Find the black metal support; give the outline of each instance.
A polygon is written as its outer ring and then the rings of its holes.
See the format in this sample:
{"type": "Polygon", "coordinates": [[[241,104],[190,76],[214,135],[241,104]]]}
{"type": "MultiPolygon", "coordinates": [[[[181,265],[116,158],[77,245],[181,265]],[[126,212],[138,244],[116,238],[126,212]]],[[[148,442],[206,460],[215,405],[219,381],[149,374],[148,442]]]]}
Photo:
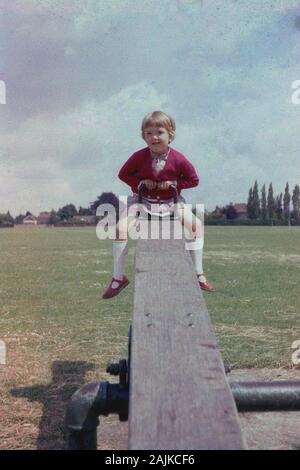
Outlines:
{"type": "Polygon", "coordinates": [[[89,450],[97,449],[97,428],[99,424],[99,416],[102,415],[106,416],[111,413],[118,414],[120,421],[126,421],[128,418],[128,409],[129,395],[128,388],[119,386],[121,384],[111,384],[108,382],[98,382],[85,385],[75,392],[68,404],[66,416],[66,426],[68,434],[68,449],[73,450],[89,450]]]}
{"type": "Polygon", "coordinates": [[[243,382],[231,383],[230,385],[236,404],[239,411],[260,411],[264,412],[269,411],[300,411],[300,381],[274,381],[272,382],[243,382]]]}
{"type": "MultiPolygon", "coordinates": [[[[131,327],[130,325],[128,339],[128,361],[122,359],[117,363],[108,365],[107,372],[119,376],[119,383],[100,382],[87,384],[82,387],[73,394],[67,408],[66,419],[66,424],[68,435],[68,450],[97,450],[97,430],[100,415],[106,416],[111,413],[118,414],[120,421],[128,421],[130,360],[131,354],[131,327]]],[[[271,382],[231,382],[230,386],[238,411],[243,412],[264,411],[300,411],[300,381],[275,381],[271,382]]],[[[230,365],[223,363],[226,374],[230,371],[230,365]]]]}
{"type": "Polygon", "coordinates": [[[123,359],[116,363],[108,365],[106,371],[112,375],[119,376],[119,383],[112,384],[108,382],[99,382],[87,384],[82,387],[73,394],[67,406],[66,419],[65,419],[68,438],[67,448],[70,450],[97,450],[97,428],[99,424],[99,416],[102,415],[106,416],[111,413],[118,414],[120,421],[128,421],[129,389],[130,357],[131,349],[131,326],[130,324],[128,336],[128,360],[123,359]]]}

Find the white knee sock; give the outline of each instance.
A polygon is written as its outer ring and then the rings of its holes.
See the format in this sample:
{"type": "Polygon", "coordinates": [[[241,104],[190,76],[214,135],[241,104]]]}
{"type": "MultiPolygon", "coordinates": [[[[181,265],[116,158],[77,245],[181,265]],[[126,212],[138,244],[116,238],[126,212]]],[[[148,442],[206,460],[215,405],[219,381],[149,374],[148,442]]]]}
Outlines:
{"type": "Polygon", "coordinates": [[[192,259],[195,269],[197,275],[201,275],[200,280],[201,282],[205,282],[205,277],[203,273],[203,241],[199,239],[197,239],[190,241],[186,241],[185,247],[188,249],[192,259]]]}
{"type": "Polygon", "coordinates": [[[128,241],[126,240],[114,240],[113,243],[113,278],[120,280],[122,280],[124,275],[126,258],[128,254],[128,241]]]}

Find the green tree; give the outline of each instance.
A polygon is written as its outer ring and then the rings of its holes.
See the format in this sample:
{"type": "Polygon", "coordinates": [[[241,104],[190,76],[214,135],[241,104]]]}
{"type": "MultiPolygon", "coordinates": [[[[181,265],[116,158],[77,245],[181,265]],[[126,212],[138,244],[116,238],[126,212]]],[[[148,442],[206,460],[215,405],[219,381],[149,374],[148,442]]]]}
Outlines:
{"type": "Polygon", "coordinates": [[[270,183],[268,191],[267,204],[267,212],[268,218],[271,222],[274,218],[275,212],[275,203],[273,191],[272,183],[270,183]]]}
{"type": "Polygon", "coordinates": [[[52,209],[50,215],[48,223],[48,225],[54,225],[58,222],[59,218],[57,214],[54,210],[55,209],[52,209]]]}
{"type": "Polygon", "coordinates": [[[230,204],[225,207],[224,212],[228,220],[232,220],[236,219],[238,215],[236,210],[232,202],[230,204]]]}
{"type": "Polygon", "coordinates": [[[14,220],[9,211],[8,212],[4,214],[0,214],[0,225],[11,226],[15,225],[14,224],[14,220]]]}
{"type": "Polygon", "coordinates": [[[253,191],[253,218],[257,219],[260,215],[260,202],[258,188],[257,179],[254,184],[253,191]]]}
{"type": "Polygon", "coordinates": [[[10,223],[14,223],[14,219],[11,215],[9,211],[8,211],[6,215],[6,220],[10,223]]]}
{"type": "Polygon", "coordinates": [[[72,204],[69,204],[63,207],[58,210],[57,215],[61,220],[67,220],[71,218],[76,215],[77,215],[77,211],[76,207],[72,204]]]}
{"type": "Polygon", "coordinates": [[[278,221],[282,221],[282,216],[283,212],[282,205],[282,193],[280,193],[280,195],[276,197],[275,208],[276,216],[278,221]]]}
{"type": "Polygon", "coordinates": [[[16,224],[20,224],[22,223],[24,218],[25,218],[25,215],[21,214],[20,213],[17,217],[16,215],[15,222],[16,224]]]}
{"type": "Polygon", "coordinates": [[[261,217],[263,221],[266,221],[267,217],[267,208],[266,191],[265,184],[264,184],[261,191],[261,217]]]}
{"type": "Polygon", "coordinates": [[[254,215],[253,198],[253,193],[252,186],[249,190],[249,192],[247,204],[247,214],[249,219],[251,219],[255,218],[254,215]]]}
{"type": "Polygon", "coordinates": [[[295,187],[293,191],[292,200],[294,217],[297,221],[299,220],[300,210],[300,190],[299,185],[295,185],[295,187]]]}
{"type": "Polygon", "coordinates": [[[91,208],[84,208],[80,206],[78,211],[78,215],[83,216],[89,215],[93,215],[93,210],[92,212],[91,208]]]}
{"type": "Polygon", "coordinates": [[[125,206],[123,202],[119,201],[118,197],[113,193],[111,192],[103,192],[95,201],[91,203],[90,208],[92,212],[92,214],[96,214],[97,213],[97,209],[100,205],[105,204],[110,204],[114,207],[116,215],[117,221],[119,220],[119,216],[123,211],[125,208],[125,206]]]}
{"type": "Polygon", "coordinates": [[[290,201],[291,199],[289,191],[289,185],[287,181],[285,188],[285,191],[283,199],[283,210],[285,222],[286,221],[289,225],[290,221],[290,201]]]}

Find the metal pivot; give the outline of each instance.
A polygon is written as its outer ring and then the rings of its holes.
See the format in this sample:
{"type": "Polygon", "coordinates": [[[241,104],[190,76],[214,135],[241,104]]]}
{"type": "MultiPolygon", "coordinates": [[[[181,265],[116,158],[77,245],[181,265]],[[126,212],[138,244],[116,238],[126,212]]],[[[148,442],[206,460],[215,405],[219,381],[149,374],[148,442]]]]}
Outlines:
{"type": "Polygon", "coordinates": [[[113,384],[106,381],[87,384],[82,387],[73,394],[67,406],[66,419],[66,426],[68,437],[67,448],[70,450],[97,450],[97,428],[99,424],[99,416],[102,415],[106,416],[111,413],[118,414],[120,421],[128,421],[129,387],[129,374],[130,348],[130,342],[131,330],[129,330],[129,356],[128,361],[124,359],[120,360],[119,363],[109,364],[106,371],[112,375],[119,375],[119,383],[113,384]]]}
{"type": "MultiPolygon", "coordinates": [[[[87,384],[82,387],[73,394],[68,404],[66,415],[66,425],[68,436],[67,449],[72,450],[97,450],[97,430],[100,415],[106,416],[110,413],[118,414],[120,421],[128,421],[131,345],[131,327],[130,325],[128,339],[128,360],[123,359],[116,363],[109,364],[106,371],[112,375],[119,376],[119,383],[99,382],[87,384]]],[[[300,411],[300,381],[274,381],[272,382],[233,382],[229,384],[237,407],[239,412],[263,411],[300,411]]],[[[226,373],[230,372],[230,367],[227,363],[223,365],[226,373]]]]}

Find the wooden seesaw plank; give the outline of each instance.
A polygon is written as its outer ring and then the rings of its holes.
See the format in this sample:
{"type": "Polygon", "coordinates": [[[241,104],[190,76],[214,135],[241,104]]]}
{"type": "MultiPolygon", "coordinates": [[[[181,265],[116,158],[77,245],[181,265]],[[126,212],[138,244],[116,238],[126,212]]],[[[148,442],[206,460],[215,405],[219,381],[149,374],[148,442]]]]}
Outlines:
{"type": "Polygon", "coordinates": [[[242,437],[237,410],[225,375],[222,360],[203,296],[197,282],[191,258],[185,247],[184,240],[138,240],[136,244],[134,300],[132,328],[129,412],[129,449],[244,449],[245,445],[242,437]]]}

